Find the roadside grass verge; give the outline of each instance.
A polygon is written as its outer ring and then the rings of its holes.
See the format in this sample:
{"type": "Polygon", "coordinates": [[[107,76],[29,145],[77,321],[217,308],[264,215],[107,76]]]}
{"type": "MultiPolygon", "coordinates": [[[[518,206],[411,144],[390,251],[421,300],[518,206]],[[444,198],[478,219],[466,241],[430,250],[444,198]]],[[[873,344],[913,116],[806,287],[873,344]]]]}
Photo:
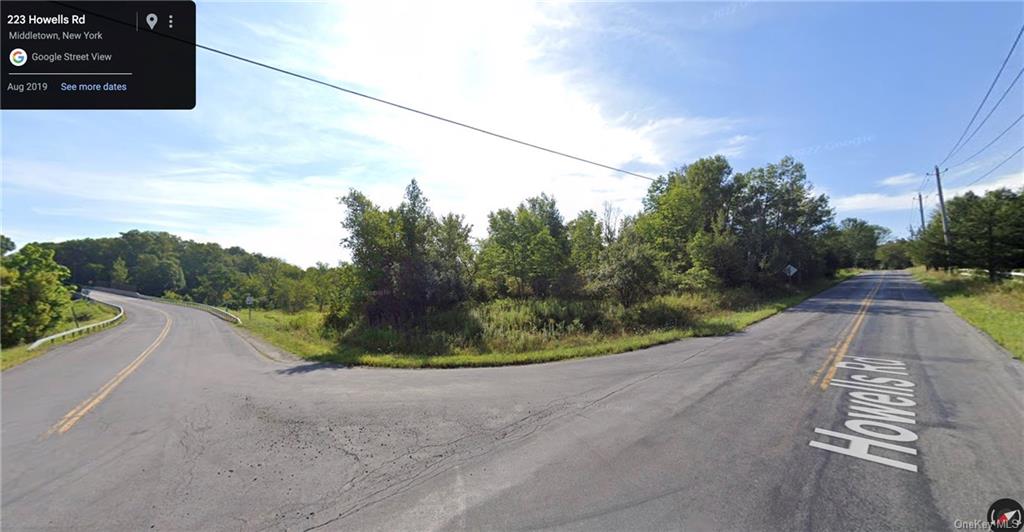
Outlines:
{"type": "MultiPolygon", "coordinates": [[[[859,273],[851,270],[842,272],[833,280],[821,280],[804,286],[791,288],[769,297],[760,297],[750,291],[739,291],[722,294],[689,294],[656,298],[645,309],[630,309],[648,323],[661,323],[655,330],[629,329],[613,332],[586,329],[582,323],[587,320],[617,319],[629,323],[631,316],[607,317],[608,309],[588,313],[588,308],[576,309],[572,322],[559,322],[552,318],[533,329],[524,329],[519,322],[535,320],[547,310],[554,312],[565,309],[522,308],[530,302],[494,302],[472,311],[474,316],[486,318],[473,343],[459,342],[440,332],[447,342],[447,352],[427,353],[412,353],[402,350],[367,347],[366,333],[338,339],[321,334],[322,314],[311,310],[295,313],[254,310],[251,319],[243,319],[242,326],[275,346],[310,361],[349,365],[400,368],[436,368],[481,367],[528,364],[627,352],[667,343],[689,337],[716,336],[739,331],[859,273]]],[[[387,336],[386,330],[369,333],[376,336],[387,336]]],[[[429,344],[432,338],[423,335],[424,343],[429,344]]],[[[376,345],[388,345],[375,337],[376,345]]]]}
{"type": "MultiPolygon", "coordinates": [[[[90,325],[113,317],[118,313],[114,309],[98,303],[83,299],[73,300],[71,307],[67,308],[57,326],[46,335],[55,334],[81,326],[90,325]],[[74,318],[77,317],[77,326],[74,318]]],[[[87,333],[82,335],[64,338],[39,346],[36,350],[29,351],[28,347],[31,342],[10,347],[0,348],[0,371],[6,370],[43,354],[53,347],[65,344],[84,337],[93,333],[87,333]]]]}
{"type": "Polygon", "coordinates": [[[991,337],[1018,359],[1024,361],[1024,282],[1017,280],[1008,280],[993,284],[984,278],[953,275],[938,271],[926,271],[923,267],[911,268],[912,275],[946,305],[953,309],[956,314],[991,337]]]}

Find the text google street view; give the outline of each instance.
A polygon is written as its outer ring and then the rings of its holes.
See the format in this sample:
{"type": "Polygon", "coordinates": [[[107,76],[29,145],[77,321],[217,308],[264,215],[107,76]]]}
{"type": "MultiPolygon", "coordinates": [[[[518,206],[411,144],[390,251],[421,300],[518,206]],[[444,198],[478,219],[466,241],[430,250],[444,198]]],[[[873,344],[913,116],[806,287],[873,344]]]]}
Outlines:
{"type": "Polygon", "coordinates": [[[0,526],[5,530],[571,531],[1024,530],[1024,42],[1024,13],[1019,2],[700,3],[198,2],[190,0],[4,1],[0,10],[0,197],[0,526]]]}

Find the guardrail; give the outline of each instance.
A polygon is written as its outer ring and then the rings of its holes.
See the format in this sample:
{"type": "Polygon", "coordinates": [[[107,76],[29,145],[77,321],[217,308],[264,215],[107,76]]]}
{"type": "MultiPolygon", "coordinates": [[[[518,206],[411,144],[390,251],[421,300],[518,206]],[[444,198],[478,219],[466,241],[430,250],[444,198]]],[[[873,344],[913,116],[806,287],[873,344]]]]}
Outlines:
{"type": "Polygon", "coordinates": [[[124,310],[121,306],[97,300],[90,297],[84,293],[80,293],[81,296],[91,301],[117,309],[118,313],[115,317],[96,323],[80,327],[67,331],[48,336],[37,340],[28,346],[27,350],[31,351],[45,343],[54,341],[64,337],[81,335],[111,326],[124,317],[124,310]]]}
{"type": "Polygon", "coordinates": [[[128,291],[103,287],[94,287],[91,289],[113,293],[129,297],[188,307],[193,308],[207,312],[223,320],[236,324],[242,324],[241,319],[224,309],[205,304],[188,301],[176,300],[146,295],[135,292],[128,291]]]}
{"type": "Polygon", "coordinates": [[[205,304],[188,301],[182,301],[139,294],[140,298],[144,299],[193,308],[207,312],[223,320],[236,324],[241,324],[242,322],[240,318],[224,309],[205,304]]]}
{"type": "MultiPolygon", "coordinates": [[[[959,275],[964,276],[982,275],[987,276],[989,271],[985,269],[977,269],[959,268],[958,271],[959,275]]],[[[1005,277],[1024,278],[1024,272],[1011,271],[1007,272],[998,272],[998,276],[1005,277]]]]}

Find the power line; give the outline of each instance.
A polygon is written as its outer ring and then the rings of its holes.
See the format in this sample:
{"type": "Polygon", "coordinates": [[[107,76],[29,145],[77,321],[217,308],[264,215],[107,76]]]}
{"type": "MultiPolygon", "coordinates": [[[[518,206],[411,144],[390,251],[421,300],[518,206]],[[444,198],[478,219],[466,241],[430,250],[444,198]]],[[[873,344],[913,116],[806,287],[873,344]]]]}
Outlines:
{"type": "MultiPolygon", "coordinates": [[[[237,60],[353,95],[424,116],[504,140],[606,169],[654,182],[654,178],[549,148],[511,137],[479,127],[414,108],[391,101],[337,85],[332,83],[241,56],[215,48],[163,33],[153,31],[154,34],[237,60]]],[[[56,1],[53,4],[72,9],[127,26],[135,27],[133,24],[119,20],[75,6],[56,1]]]]}
{"type": "Polygon", "coordinates": [[[918,192],[921,192],[930,176],[926,173],[923,177],[921,183],[920,183],[918,188],[918,192]]]}
{"type": "Polygon", "coordinates": [[[1014,79],[1013,79],[999,99],[990,110],[984,118],[977,126],[974,130],[954,152],[954,154],[966,146],[970,142],[999,106],[1007,95],[1024,73],[1024,68],[1023,66],[1014,79]]]}
{"type": "Polygon", "coordinates": [[[980,177],[969,183],[964,187],[970,186],[978,182],[987,177],[993,173],[999,168],[1023,150],[1024,150],[1024,144],[1013,153],[994,167],[980,177]]]}
{"type": "Polygon", "coordinates": [[[967,134],[988,98],[1001,75],[1009,59],[1012,55],[1024,31],[1024,25],[1022,25],[1015,40],[989,88],[957,142],[943,160],[938,164],[942,165],[950,158],[955,150],[960,146],[961,142],[967,134]]]}
{"type": "Polygon", "coordinates": [[[1024,112],[1019,117],[990,142],[973,154],[960,162],[950,166],[951,169],[962,165],[969,161],[984,151],[991,146],[1006,134],[1011,129],[1024,118],[1024,112]]]}

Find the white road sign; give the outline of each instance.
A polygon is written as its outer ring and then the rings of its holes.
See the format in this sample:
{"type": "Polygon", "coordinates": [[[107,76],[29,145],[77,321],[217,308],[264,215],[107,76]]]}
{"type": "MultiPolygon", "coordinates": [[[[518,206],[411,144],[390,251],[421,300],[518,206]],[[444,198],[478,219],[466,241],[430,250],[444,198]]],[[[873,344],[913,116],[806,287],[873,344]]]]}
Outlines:
{"type": "Polygon", "coordinates": [[[789,277],[791,277],[798,271],[797,268],[790,264],[789,264],[783,270],[785,274],[789,277]]]}

